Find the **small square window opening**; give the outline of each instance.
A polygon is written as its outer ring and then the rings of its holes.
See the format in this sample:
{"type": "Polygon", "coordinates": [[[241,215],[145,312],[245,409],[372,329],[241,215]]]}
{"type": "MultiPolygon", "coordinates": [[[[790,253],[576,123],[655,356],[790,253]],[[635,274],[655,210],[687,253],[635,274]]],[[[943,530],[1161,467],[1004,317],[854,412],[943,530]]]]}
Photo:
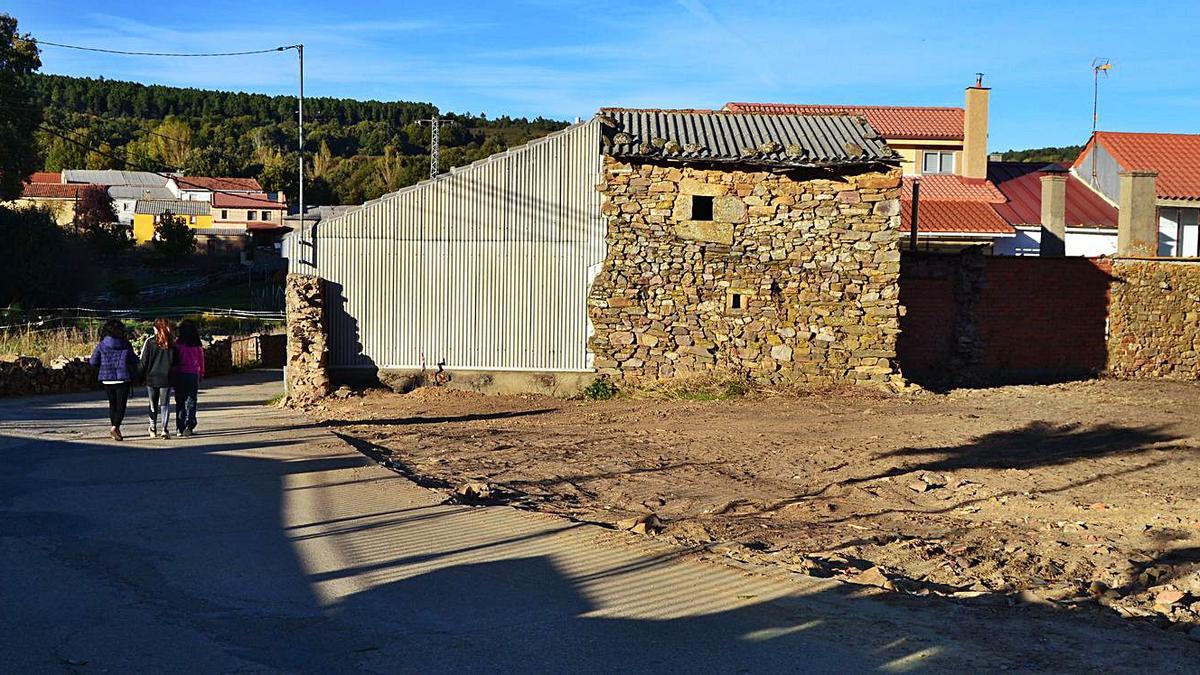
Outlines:
{"type": "Polygon", "coordinates": [[[730,309],[735,310],[739,310],[744,309],[744,299],[742,294],[738,293],[732,293],[730,297],[730,309]]]}
{"type": "Polygon", "coordinates": [[[712,196],[706,196],[694,195],[692,198],[692,220],[703,221],[709,221],[713,220],[713,203],[714,201],[712,196]]]}

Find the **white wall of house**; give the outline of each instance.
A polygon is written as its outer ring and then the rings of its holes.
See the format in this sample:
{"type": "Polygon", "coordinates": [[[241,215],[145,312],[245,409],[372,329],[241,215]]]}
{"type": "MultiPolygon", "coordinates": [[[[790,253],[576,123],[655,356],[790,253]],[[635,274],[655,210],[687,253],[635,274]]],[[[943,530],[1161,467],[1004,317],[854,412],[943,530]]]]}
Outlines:
{"type": "MultiPolygon", "coordinates": [[[[1115,255],[1117,248],[1117,231],[1113,229],[1068,228],[1066,235],[1066,255],[1091,257],[1115,255]]],[[[994,242],[994,255],[1019,256],[1039,256],[1041,231],[1039,227],[1018,227],[1016,237],[1008,238],[999,238],[994,242]]]]}
{"type": "Polygon", "coordinates": [[[1160,231],[1158,256],[1163,257],[1200,257],[1200,209],[1194,208],[1164,206],[1159,208],[1160,231]]]}
{"type": "Polygon", "coordinates": [[[130,224],[133,222],[134,210],[136,206],[136,199],[130,199],[118,198],[113,200],[113,205],[118,217],[118,222],[125,224],[130,224]]]}

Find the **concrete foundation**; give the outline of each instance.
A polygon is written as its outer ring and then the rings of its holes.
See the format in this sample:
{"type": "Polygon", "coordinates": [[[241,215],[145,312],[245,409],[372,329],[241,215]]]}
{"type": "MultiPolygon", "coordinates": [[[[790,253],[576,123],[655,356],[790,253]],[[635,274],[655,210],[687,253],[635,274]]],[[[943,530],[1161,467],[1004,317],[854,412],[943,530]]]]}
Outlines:
{"type": "Polygon", "coordinates": [[[535,394],[566,398],[577,397],[597,376],[595,372],[545,372],[468,370],[422,371],[418,369],[394,369],[348,368],[332,370],[331,375],[335,386],[343,385],[358,386],[383,386],[401,393],[423,386],[435,384],[453,389],[490,394],[535,394]]]}

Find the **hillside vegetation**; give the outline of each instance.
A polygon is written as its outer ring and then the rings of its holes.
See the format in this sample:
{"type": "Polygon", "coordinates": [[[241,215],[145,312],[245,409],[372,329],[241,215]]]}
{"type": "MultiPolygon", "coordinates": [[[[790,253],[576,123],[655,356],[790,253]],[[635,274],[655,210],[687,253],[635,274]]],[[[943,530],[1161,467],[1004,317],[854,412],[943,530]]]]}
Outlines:
{"type": "MultiPolygon", "coordinates": [[[[297,196],[297,97],[203,90],[55,75],[36,75],[37,98],[46,106],[44,130],[37,133],[37,147],[44,170],[54,171],[66,168],[179,170],[191,175],[253,176],[269,190],[283,190],[293,202],[297,196]]],[[[365,101],[319,97],[305,99],[306,202],[314,204],[355,204],[416,182],[428,176],[430,129],[416,122],[438,113],[457,124],[441,128],[441,170],[465,164],[564,127],[565,123],[553,120],[443,113],[429,103],[365,101]]]]}
{"type": "Polygon", "coordinates": [[[1002,153],[1002,160],[1007,161],[1034,162],[1073,162],[1083,150],[1083,146],[1077,145],[1058,147],[1049,147],[1021,150],[1012,150],[1002,153]]]}

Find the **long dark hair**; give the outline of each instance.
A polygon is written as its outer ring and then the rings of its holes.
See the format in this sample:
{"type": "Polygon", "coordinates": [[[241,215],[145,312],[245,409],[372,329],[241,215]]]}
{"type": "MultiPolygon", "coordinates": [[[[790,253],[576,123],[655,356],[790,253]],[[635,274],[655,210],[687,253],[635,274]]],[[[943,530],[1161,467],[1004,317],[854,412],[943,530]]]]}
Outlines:
{"type": "Polygon", "coordinates": [[[169,349],[174,345],[175,339],[174,332],[170,324],[166,318],[159,317],[154,320],[153,324],[155,331],[155,338],[159,347],[163,349],[169,349]]]}
{"type": "Polygon", "coordinates": [[[193,347],[197,347],[201,346],[201,340],[196,326],[194,322],[189,319],[181,322],[178,327],[178,343],[193,347]]]}
{"type": "Polygon", "coordinates": [[[126,340],[126,333],[124,324],[120,321],[116,319],[110,319],[103,324],[101,331],[101,337],[112,337],[121,340],[126,340]]]}

